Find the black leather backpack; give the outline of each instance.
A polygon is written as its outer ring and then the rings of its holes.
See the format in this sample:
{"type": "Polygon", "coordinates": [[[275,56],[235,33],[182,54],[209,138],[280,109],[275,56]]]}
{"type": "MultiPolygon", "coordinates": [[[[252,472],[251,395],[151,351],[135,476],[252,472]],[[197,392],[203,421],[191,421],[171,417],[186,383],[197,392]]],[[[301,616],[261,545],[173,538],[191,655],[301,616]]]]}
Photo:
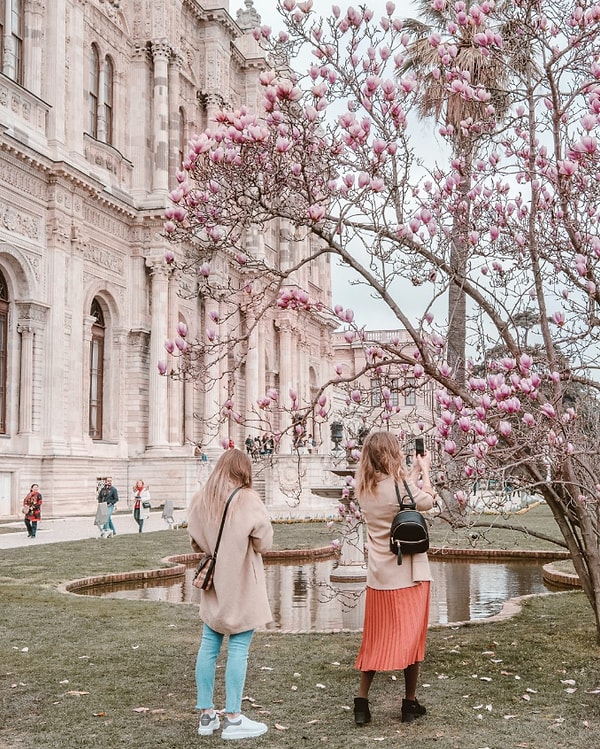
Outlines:
{"type": "Polygon", "coordinates": [[[408,555],[426,552],[429,547],[429,535],[427,522],[424,517],[416,508],[416,504],[407,483],[403,480],[407,496],[401,497],[397,483],[394,483],[400,511],[396,514],[391,524],[390,533],[390,549],[397,557],[398,566],[402,564],[402,554],[408,555]]]}

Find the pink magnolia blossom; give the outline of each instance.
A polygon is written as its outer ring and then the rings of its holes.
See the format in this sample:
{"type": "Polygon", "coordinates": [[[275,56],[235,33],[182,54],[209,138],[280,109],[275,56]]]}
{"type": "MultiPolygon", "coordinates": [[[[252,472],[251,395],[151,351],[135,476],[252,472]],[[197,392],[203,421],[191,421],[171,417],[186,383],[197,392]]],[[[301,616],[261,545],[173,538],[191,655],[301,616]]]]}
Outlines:
{"type": "Polygon", "coordinates": [[[309,207],[308,212],[309,217],[314,221],[318,222],[322,220],[324,216],[326,211],[325,206],[317,204],[314,204],[309,207]]]}
{"type": "Polygon", "coordinates": [[[157,363],[157,368],[160,375],[165,375],[167,370],[167,362],[164,360],[159,360],[157,363]]]}
{"type": "Polygon", "coordinates": [[[510,423],[505,421],[501,421],[498,426],[498,430],[503,437],[507,437],[511,434],[512,430],[512,427],[510,423]]]}
{"type": "Polygon", "coordinates": [[[555,418],[556,414],[555,410],[552,404],[548,402],[542,404],[540,408],[541,412],[550,419],[555,418]]]}
{"type": "Polygon", "coordinates": [[[524,422],[526,426],[531,427],[535,426],[535,419],[533,415],[528,412],[523,415],[522,421],[524,422]]]}
{"type": "Polygon", "coordinates": [[[459,427],[463,432],[468,433],[471,429],[471,423],[469,418],[462,416],[464,417],[460,417],[458,423],[459,427]]]}
{"type": "Polygon", "coordinates": [[[456,454],[457,448],[456,442],[450,439],[447,439],[444,444],[444,450],[447,454],[452,455],[456,454]]]}

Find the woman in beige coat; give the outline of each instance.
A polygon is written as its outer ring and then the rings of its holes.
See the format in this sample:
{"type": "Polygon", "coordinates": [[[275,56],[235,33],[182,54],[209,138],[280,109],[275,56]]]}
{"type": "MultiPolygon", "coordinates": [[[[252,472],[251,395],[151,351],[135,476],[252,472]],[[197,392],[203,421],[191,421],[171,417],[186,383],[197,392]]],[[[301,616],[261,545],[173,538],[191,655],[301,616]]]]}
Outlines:
{"type": "Polygon", "coordinates": [[[241,714],[241,703],[246,674],[248,652],[254,630],[272,620],[261,554],[271,548],[273,535],[271,523],[263,502],[252,488],[252,464],[250,458],[239,449],[231,449],[222,454],[204,487],[193,499],[188,518],[188,529],[194,551],[213,553],[226,500],[238,489],[229,505],[218,553],[212,588],[207,591],[202,590],[200,612],[203,623],[202,639],[196,662],[197,707],[201,712],[198,734],[202,736],[212,735],[221,725],[214,708],[213,697],[216,663],[224,637],[228,635],[228,652],[225,676],[226,705],[222,739],[239,739],[259,736],[267,731],[267,725],[252,720],[241,714]]]}
{"type": "Polygon", "coordinates": [[[367,526],[368,538],[368,571],[362,643],[355,664],[361,672],[358,696],[353,700],[356,725],[368,723],[371,717],[367,695],[376,671],[404,670],[405,697],[402,701],[401,720],[407,723],[427,712],[415,697],[420,664],[424,657],[428,621],[431,572],[426,552],[403,557],[402,564],[398,566],[397,557],[390,550],[390,524],[400,508],[394,484],[398,484],[401,496],[407,494],[405,479],[419,511],[431,509],[435,501],[429,474],[431,458],[429,454],[415,455],[410,472],[405,475],[405,457],[396,436],[390,432],[372,432],[364,441],[356,477],[355,493],[367,526]]]}

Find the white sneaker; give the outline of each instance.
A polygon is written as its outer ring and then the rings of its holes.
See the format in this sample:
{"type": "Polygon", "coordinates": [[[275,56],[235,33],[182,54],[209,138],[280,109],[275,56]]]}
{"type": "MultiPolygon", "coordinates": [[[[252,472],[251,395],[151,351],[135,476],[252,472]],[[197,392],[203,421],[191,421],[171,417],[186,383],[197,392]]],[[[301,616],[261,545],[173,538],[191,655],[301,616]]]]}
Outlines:
{"type": "Polygon", "coordinates": [[[212,733],[220,728],[220,722],[219,717],[215,712],[212,716],[208,713],[203,713],[200,718],[198,730],[198,735],[203,736],[208,736],[214,734],[212,733]]]}
{"type": "Polygon", "coordinates": [[[268,726],[263,723],[254,721],[241,714],[238,719],[232,721],[225,715],[224,726],[221,736],[224,739],[236,740],[234,739],[252,738],[260,736],[268,731],[268,726]]]}

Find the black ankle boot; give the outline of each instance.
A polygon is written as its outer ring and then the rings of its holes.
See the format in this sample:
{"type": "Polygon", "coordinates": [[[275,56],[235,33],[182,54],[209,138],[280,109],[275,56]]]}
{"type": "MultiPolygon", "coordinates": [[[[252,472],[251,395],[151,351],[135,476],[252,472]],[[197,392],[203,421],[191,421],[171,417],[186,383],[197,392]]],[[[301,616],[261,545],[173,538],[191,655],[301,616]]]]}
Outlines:
{"type": "Polygon", "coordinates": [[[354,700],[354,716],[356,725],[362,726],[371,721],[371,717],[368,700],[365,698],[356,697],[354,700]]]}
{"type": "Polygon", "coordinates": [[[425,714],[427,712],[425,707],[419,704],[418,700],[414,700],[402,699],[401,722],[410,722],[425,714]]]}

